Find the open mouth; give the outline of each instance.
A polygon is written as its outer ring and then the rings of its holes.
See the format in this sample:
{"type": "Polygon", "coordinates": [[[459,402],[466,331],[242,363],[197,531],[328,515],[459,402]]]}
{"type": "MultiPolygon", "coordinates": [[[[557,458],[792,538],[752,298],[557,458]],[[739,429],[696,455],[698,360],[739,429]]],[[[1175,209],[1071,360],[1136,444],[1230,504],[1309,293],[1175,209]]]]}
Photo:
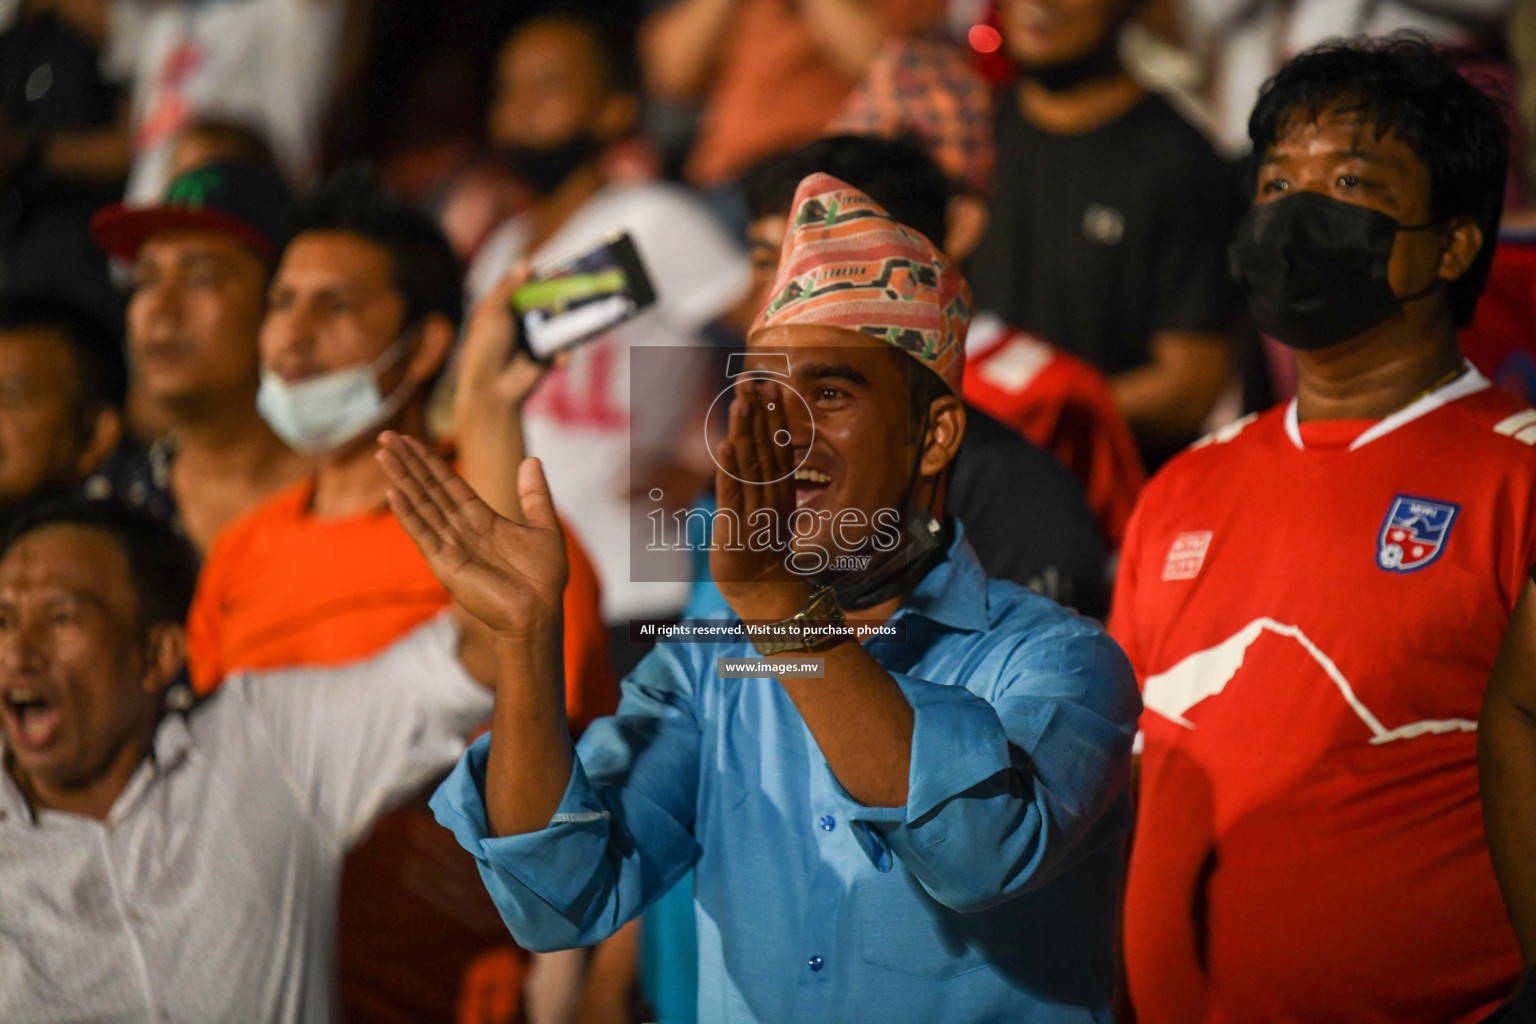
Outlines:
{"type": "Polygon", "coordinates": [[[795,471],[794,475],[796,508],[800,507],[813,500],[825,491],[832,481],[830,476],[818,470],[806,468],[800,468],[795,471]]]}
{"type": "Polygon", "coordinates": [[[60,724],[59,711],[37,691],[23,687],[17,687],[0,693],[0,706],[9,726],[8,731],[16,744],[32,749],[39,749],[48,745],[54,737],[60,724]]]}

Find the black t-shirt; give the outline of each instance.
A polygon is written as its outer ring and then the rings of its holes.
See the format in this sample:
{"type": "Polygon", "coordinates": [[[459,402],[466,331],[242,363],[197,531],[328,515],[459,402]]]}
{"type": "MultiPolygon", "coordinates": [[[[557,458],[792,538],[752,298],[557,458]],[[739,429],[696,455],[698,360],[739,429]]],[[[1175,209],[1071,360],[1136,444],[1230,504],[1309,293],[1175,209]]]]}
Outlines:
{"type": "Polygon", "coordinates": [[[951,475],[946,505],[948,512],[962,522],[967,537],[988,577],[1014,581],[1083,613],[1102,619],[1107,611],[1106,552],[1095,521],[1075,477],[1052,457],[1001,423],[968,404],[966,429],[951,475]]]}
{"type": "Polygon", "coordinates": [[[1220,158],[1205,139],[1160,96],[1149,93],[1123,116],[1091,132],[1065,137],[1029,125],[1019,111],[1015,93],[999,98],[997,122],[997,171],[989,231],[970,262],[967,275],[980,307],[1085,359],[1111,376],[1149,363],[1151,338],[1162,331],[1224,328],[1232,309],[1234,290],[1228,276],[1226,252],[1240,208],[1235,170],[1220,158]]]}

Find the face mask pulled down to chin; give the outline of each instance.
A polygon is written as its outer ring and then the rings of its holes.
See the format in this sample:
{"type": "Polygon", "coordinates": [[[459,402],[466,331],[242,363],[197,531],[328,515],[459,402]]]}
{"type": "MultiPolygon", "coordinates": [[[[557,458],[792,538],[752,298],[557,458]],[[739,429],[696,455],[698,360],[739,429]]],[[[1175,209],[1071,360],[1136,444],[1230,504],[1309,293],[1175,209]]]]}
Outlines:
{"type": "Polygon", "coordinates": [[[839,606],[846,611],[860,611],[876,606],[904,592],[923,578],[945,558],[953,538],[952,529],[925,510],[908,503],[904,512],[901,543],[890,551],[880,552],[872,547],[866,548],[872,555],[870,562],[858,572],[820,574],[815,581],[831,587],[837,595],[839,606]]]}
{"type": "Polygon", "coordinates": [[[1397,232],[1428,230],[1435,224],[1404,226],[1385,213],[1305,190],[1252,208],[1242,221],[1229,251],[1230,272],[1245,294],[1254,322],[1261,332],[1297,350],[1320,350],[1350,340],[1390,320],[1410,301],[1428,294],[1442,284],[1437,276],[1425,289],[1404,297],[1394,294],[1387,272],[1397,232]]]}
{"type": "Polygon", "coordinates": [[[403,381],[387,399],[380,392],[376,376],[397,364],[410,350],[403,335],[369,365],[347,368],[310,377],[291,384],[264,367],[257,396],[257,411],[281,440],[298,453],[309,456],[321,455],[342,447],[372,429],[379,428],[399,411],[414,389],[410,380],[403,381]]]}

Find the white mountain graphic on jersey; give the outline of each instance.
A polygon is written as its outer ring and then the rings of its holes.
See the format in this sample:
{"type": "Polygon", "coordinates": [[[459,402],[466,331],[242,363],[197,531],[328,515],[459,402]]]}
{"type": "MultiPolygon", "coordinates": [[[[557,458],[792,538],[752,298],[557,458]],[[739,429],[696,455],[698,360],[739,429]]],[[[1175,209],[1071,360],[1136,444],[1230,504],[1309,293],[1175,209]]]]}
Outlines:
{"type": "Polygon", "coordinates": [[[1331,658],[1311,641],[1300,628],[1264,617],[1252,621],[1230,637],[1214,646],[1188,656],[1169,669],[1146,679],[1143,696],[1145,706],[1184,727],[1194,729],[1196,725],[1183,717],[1190,708],[1206,698],[1222,692],[1241,667],[1250,646],[1266,631],[1291,639],[1303,648],[1336,686],[1345,702],[1372,733],[1371,744],[1378,744],[1430,734],[1476,731],[1476,722],[1463,719],[1424,720],[1388,730],[1359,699],[1348,681],[1331,658]]]}

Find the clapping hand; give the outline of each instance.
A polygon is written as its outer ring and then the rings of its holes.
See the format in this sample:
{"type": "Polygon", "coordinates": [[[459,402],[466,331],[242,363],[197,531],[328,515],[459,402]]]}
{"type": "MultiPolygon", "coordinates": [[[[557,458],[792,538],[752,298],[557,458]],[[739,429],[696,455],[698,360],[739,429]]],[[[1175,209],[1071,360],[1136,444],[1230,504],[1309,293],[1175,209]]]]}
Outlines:
{"type": "Polygon", "coordinates": [[[565,541],[539,460],[527,458],[519,466],[517,484],[520,510],[509,517],[496,514],[451,468],[416,440],[388,431],[380,436],[380,459],[392,484],[387,496],[392,510],[428,562],[429,567],[462,608],[501,638],[526,638],[558,628],[568,570],[565,541]]]}

